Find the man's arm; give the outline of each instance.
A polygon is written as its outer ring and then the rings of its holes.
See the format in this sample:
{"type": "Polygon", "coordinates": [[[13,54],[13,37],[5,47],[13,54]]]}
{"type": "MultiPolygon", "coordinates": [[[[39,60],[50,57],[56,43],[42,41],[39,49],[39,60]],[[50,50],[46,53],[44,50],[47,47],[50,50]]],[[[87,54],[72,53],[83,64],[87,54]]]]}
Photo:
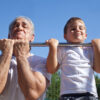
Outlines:
{"type": "Polygon", "coordinates": [[[46,88],[46,78],[39,72],[32,71],[30,67],[29,63],[27,59],[29,52],[29,43],[27,43],[22,41],[20,42],[15,43],[14,49],[15,53],[14,53],[16,57],[17,61],[18,77],[18,81],[21,89],[26,99],[27,100],[37,100],[42,94],[45,90],[46,88]]]}
{"type": "Polygon", "coordinates": [[[3,39],[1,40],[0,41],[0,50],[2,51],[2,55],[0,57],[0,95],[2,93],[5,87],[7,81],[8,73],[10,65],[10,61],[12,56],[13,48],[13,43],[14,45],[13,40],[7,39],[3,39]]]}
{"type": "Polygon", "coordinates": [[[94,70],[98,73],[100,73],[100,39],[96,39],[92,40],[92,43],[94,51],[94,70]]]}
{"type": "Polygon", "coordinates": [[[46,41],[47,45],[49,45],[49,53],[47,59],[47,69],[49,73],[55,73],[57,70],[59,66],[57,58],[57,52],[58,40],[54,39],[51,39],[46,41]]]}
{"type": "Polygon", "coordinates": [[[17,65],[18,71],[18,78],[19,84],[26,98],[26,100],[37,100],[42,94],[45,90],[46,86],[46,79],[40,72],[36,72],[32,71],[26,57],[24,56],[21,56],[17,57],[17,59],[18,67],[17,65]]]}

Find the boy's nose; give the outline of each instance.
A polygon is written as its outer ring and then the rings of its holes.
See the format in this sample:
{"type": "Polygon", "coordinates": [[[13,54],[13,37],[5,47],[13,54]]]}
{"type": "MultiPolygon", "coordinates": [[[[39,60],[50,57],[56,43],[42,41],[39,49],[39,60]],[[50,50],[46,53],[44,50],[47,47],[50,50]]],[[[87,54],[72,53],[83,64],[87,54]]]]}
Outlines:
{"type": "Polygon", "coordinates": [[[80,30],[77,26],[76,31],[80,31],[80,30]]]}

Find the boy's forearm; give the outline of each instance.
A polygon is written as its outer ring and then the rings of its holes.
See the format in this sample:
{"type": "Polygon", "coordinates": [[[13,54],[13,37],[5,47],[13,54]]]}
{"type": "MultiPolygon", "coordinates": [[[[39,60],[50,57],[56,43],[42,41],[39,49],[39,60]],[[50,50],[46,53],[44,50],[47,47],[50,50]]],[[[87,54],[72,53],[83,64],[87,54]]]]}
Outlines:
{"type": "Polygon", "coordinates": [[[53,73],[57,71],[58,62],[57,59],[57,48],[53,49],[54,48],[50,48],[49,51],[49,53],[47,59],[47,68],[48,72],[53,73]]]}

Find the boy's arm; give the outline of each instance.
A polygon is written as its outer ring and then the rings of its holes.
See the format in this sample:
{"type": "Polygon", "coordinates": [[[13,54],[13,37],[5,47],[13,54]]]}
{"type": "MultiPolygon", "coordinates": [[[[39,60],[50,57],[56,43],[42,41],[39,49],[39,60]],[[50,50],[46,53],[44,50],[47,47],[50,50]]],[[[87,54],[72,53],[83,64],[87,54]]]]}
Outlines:
{"type": "Polygon", "coordinates": [[[47,59],[47,69],[49,73],[55,73],[57,70],[59,66],[57,58],[57,52],[58,40],[54,39],[51,39],[46,41],[47,45],[49,45],[49,53],[47,59]]]}
{"type": "Polygon", "coordinates": [[[2,51],[2,55],[0,57],[0,95],[2,93],[5,87],[7,81],[8,73],[10,65],[10,61],[12,56],[13,51],[13,47],[14,41],[9,39],[4,39],[0,40],[0,50],[2,51]]]}
{"type": "Polygon", "coordinates": [[[92,40],[92,43],[94,51],[94,70],[98,73],[100,73],[100,39],[96,39],[92,40]]]}

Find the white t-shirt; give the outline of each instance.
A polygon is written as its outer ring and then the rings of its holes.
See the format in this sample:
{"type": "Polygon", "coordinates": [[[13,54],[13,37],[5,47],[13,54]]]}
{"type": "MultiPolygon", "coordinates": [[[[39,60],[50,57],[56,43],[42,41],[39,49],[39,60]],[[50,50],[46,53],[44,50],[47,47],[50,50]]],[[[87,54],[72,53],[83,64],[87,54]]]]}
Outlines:
{"type": "MultiPolygon", "coordinates": [[[[25,100],[24,96],[19,86],[18,82],[17,69],[17,64],[16,59],[14,56],[11,61],[10,69],[9,70],[7,83],[4,91],[3,92],[0,96],[0,100],[25,100]]],[[[46,67],[46,59],[43,58],[32,54],[33,55],[29,57],[28,60],[32,70],[37,71],[42,73],[40,74],[43,74],[47,79],[48,81],[49,79],[49,83],[47,80],[47,85],[48,87],[51,77],[51,76],[48,72],[47,74],[46,67]]],[[[44,100],[45,92],[44,93],[38,100],[44,100]]]]}
{"type": "Polygon", "coordinates": [[[60,65],[61,71],[61,87],[60,91],[61,89],[60,95],[74,93],[82,93],[89,92],[95,96],[97,97],[97,92],[96,87],[94,74],[93,67],[93,51],[92,47],[82,47],[84,48],[76,47],[59,47],[58,50],[58,61],[60,65]]]}

